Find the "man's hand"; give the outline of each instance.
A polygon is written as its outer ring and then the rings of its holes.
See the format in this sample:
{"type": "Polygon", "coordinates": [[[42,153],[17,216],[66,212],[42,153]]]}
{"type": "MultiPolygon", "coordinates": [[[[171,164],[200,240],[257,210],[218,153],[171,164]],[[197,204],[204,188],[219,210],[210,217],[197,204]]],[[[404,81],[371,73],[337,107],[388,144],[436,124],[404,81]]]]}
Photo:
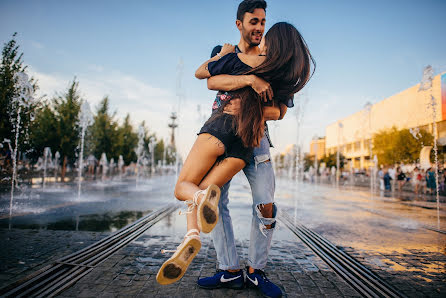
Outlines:
{"type": "Polygon", "coordinates": [[[227,43],[225,43],[222,48],[219,54],[222,56],[226,55],[226,54],[235,52],[235,46],[231,44],[227,43]]]}
{"type": "Polygon", "coordinates": [[[261,78],[256,76],[257,75],[250,75],[250,85],[256,93],[258,93],[261,99],[265,102],[272,100],[273,96],[273,92],[271,87],[269,83],[261,78]]]}
{"type": "Polygon", "coordinates": [[[240,112],[241,99],[239,98],[235,98],[233,99],[232,99],[225,105],[224,110],[223,112],[227,114],[234,115],[238,115],[240,112]]]}

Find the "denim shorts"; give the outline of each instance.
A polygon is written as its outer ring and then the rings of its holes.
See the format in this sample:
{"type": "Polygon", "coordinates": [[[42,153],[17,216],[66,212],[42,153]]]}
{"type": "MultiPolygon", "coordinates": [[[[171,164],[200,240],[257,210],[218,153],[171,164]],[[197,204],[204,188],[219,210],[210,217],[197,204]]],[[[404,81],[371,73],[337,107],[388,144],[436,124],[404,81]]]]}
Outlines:
{"type": "Polygon", "coordinates": [[[241,139],[236,132],[235,117],[229,114],[221,113],[221,114],[212,116],[206,122],[201,129],[198,135],[205,133],[207,133],[215,137],[222,142],[225,147],[225,151],[224,155],[220,156],[217,161],[221,161],[225,158],[230,157],[242,159],[248,165],[253,155],[253,148],[245,147],[241,139]]]}

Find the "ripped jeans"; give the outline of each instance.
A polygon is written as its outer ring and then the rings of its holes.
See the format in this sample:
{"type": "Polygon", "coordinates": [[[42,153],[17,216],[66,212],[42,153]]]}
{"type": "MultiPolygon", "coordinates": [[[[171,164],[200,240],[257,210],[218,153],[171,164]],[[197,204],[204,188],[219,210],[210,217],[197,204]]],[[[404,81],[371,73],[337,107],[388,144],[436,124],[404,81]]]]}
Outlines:
{"type": "MultiPolygon", "coordinates": [[[[248,257],[248,265],[255,269],[263,269],[266,265],[275,224],[275,219],[277,212],[277,207],[273,203],[273,211],[272,218],[265,218],[260,211],[259,207],[274,202],[275,179],[269,152],[269,142],[265,136],[261,142],[260,147],[254,149],[254,156],[251,162],[243,170],[248,180],[251,187],[253,201],[252,208],[252,218],[248,257]],[[268,224],[270,228],[265,228],[268,224]]],[[[240,269],[239,258],[236,249],[232,223],[228,207],[229,200],[228,193],[230,181],[221,188],[221,195],[219,203],[219,219],[217,224],[211,233],[217,256],[219,268],[223,270],[234,269],[240,269]]]]}

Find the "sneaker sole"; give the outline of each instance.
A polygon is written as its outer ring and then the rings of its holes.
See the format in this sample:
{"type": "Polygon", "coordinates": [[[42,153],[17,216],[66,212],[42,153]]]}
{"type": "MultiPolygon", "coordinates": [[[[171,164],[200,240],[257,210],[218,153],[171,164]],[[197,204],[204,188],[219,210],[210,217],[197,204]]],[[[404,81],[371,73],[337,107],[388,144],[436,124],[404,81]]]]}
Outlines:
{"type": "Polygon", "coordinates": [[[197,283],[198,287],[202,288],[203,289],[213,290],[212,289],[226,288],[239,290],[237,289],[243,289],[245,287],[243,283],[241,286],[227,286],[223,284],[219,285],[215,287],[210,287],[202,286],[197,283]]]}
{"type": "Polygon", "coordinates": [[[191,239],[180,246],[175,254],[162,265],[157,274],[156,279],[159,284],[163,285],[167,285],[175,282],[182,278],[187,270],[188,267],[201,248],[201,242],[196,239],[191,239]]]}
{"type": "Polygon", "coordinates": [[[220,188],[215,185],[209,185],[206,195],[202,200],[198,207],[197,212],[198,216],[197,221],[199,229],[204,233],[210,233],[216,225],[218,221],[218,215],[219,217],[218,209],[218,205],[220,197],[220,188]]]}

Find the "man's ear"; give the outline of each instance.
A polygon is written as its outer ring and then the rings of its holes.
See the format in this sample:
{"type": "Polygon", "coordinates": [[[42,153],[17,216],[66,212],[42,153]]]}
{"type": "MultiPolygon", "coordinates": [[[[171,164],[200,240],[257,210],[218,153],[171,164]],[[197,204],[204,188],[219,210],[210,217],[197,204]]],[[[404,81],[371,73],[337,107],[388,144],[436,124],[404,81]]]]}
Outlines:
{"type": "Polygon", "coordinates": [[[236,20],[236,26],[240,32],[242,29],[242,21],[238,20],[236,20]]]}

